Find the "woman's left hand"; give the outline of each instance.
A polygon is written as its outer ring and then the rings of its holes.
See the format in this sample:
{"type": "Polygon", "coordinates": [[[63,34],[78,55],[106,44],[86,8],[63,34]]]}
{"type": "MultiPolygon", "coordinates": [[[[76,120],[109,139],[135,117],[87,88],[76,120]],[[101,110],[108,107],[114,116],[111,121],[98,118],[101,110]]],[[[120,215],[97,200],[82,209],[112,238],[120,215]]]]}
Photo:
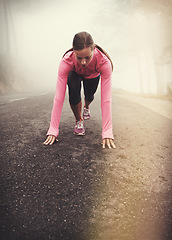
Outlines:
{"type": "Polygon", "coordinates": [[[115,143],[114,145],[114,140],[110,138],[104,138],[102,143],[102,147],[105,148],[106,146],[106,144],[109,149],[112,148],[116,148],[115,143]]]}

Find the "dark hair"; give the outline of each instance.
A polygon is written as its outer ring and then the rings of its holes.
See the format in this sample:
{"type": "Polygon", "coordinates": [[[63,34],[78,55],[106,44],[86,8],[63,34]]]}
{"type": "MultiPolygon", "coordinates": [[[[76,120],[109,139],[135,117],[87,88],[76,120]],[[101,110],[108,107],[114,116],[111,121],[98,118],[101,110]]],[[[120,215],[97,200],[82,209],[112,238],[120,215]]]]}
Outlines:
{"type": "Polygon", "coordinates": [[[113,63],[110,57],[106,51],[102,49],[99,45],[95,44],[95,47],[101,51],[101,52],[105,54],[110,61],[111,62],[112,70],[113,72],[113,63]]]}
{"type": "Polygon", "coordinates": [[[90,47],[93,48],[92,51],[94,48],[94,42],[92,37],[89,33],[85,32],[82,32],[78,33],[74,36],[73,41],[73,49],[76,50],[82,50],[82,49],[90,47]]]}
{"type": "Polygon", "coordinates": [[[107,52],[104,51],[101,47],[96,44],[95,45],[92,37],[89,33],[85,32],[80,32],[76,34],[75,35],[73,39],[73,47],[64,53],[63,57],[70,51],[77,50],[81,50],[88,47],[91,47],[93,51],[94,47],[96,47],[98,49],[107,56],[110,61],[112,66],[112,71],[113,69],[113,64],[111,59],[107,53],[107,52]]]}

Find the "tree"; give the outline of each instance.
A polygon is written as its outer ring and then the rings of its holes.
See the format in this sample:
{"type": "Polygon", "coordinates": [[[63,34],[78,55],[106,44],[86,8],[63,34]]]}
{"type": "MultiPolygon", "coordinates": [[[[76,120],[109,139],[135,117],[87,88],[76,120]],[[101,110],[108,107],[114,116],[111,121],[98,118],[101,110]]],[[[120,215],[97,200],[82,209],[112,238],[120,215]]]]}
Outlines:
{"type": "MultiPolygon", "coordinates": [[[[100,2],[98,12],[102,17],[97,20],[101,21],[100,26],[103,31],[103,35],[114,41],[109,41],[109,44],[114,46],[114,52],[119,52],[119,48],[121,55],[125,50],[126,56],[128,53],[128,66],[130,63],[130,59],[134,57],[137,59],[138,66],[134,68],[139,69],[140,87],[140,91],[144,93],[144,87],[146,81],[147,83],[146,89],[150,91],[150,83],[153,77],[153,72],[155,72],[155,79],[157,87],[157,93],[161,94],[165,92],[167,82],[165,80],[162,73],[163,67],[166,63],[171,64],[171,51],[167,53],[172,45],[172,20],[171,16],[172,10],[172,0],[115,0],[117,1],[110,0],[100,2]],[[144,67],[146,72],[143,75],[143,62],[148,65],[144,67]],[[150,61],[155,68],[150,67],[150,61]],[[161,64],[158,63],[160,58],[161,60],[161,64]]],[[[100,32],[100,40],[102,37],[102,31],[95,26],[96,30],[100,32]]],[[[97,17],[95,16],[95,22],[97,17]]],[[[126,65],[125,61],[124,65],[126,65]]]]}
{"type": "Polygon", "coordinates": [[[21,87],[23,80],[22,76],[20,76],[18,69],[20,68],[19,63],[20,65],[20,57],[18,53],[18,45],[16,37],[14,20],[15,14],[19,13],[21,11],[27,11],[29,12],[34,11],[39,7],[41,6],[41,2],[46,1],[44,0],[36,0],[38,1],[30,0],[31,1],[23,0],[1,0],[0,3],[0,21],[1,25],[0,32],[1,41],[0,50],[0,92],[8,91],[12,89],[17,89],[18,91],[21,87]]]}
{"type": "Polygon", "coordinates": [[[157,93],[162,94],[163,94],[165,90],[166,92],[167,86],[171,85],[171,84],[168,79],[164,79],[164,75],[168,78],[167,74],[165,74],[164,69],[164,65],[168,65],[170,69],[172,66],[172,20],[171,15],[172,17],[172,1],[170,0],[139,0],[138,3],[138,7],[143,10],[144,13],[147,17],[148,24],[152,25],[153,27],[153,23],[150,15],[154,14],[158,15],[161,28],[158,29],[158,32],[157,37],[161,38],[161,44],[158,45],[156,40],[152,40],[150,36],[150,43],[152,51],[153,59],[154,59],[156,76],[157,84],[157,93]]]}

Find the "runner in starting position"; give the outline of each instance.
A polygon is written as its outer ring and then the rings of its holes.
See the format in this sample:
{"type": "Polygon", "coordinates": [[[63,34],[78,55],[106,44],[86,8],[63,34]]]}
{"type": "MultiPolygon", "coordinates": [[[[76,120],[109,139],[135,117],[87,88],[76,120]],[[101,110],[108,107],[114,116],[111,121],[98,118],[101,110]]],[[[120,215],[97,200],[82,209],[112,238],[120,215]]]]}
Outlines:
{"type": "Polygon", "coordinates": [[[52,145],[57,139],[59,132],[59,125],[66,89],[66,85],[68,85],[69,93],[69,100],[71,108],[75,117],[76,122],[73,134],[80,135],[85,135],[84,120],[89,119],[90,117],[90,113],[89,104],[93,101],[95,93],[97,89],[100,77],[101,75],[101,100],[102,122],[102,145],[104,149],[107,145],[108,148],[115,148],[112,126],[111,103],[111,77],[113,66],[111,59],[108,55],[102,48],[95,44],[90,34],[86,32],[80,32],[75,35],[73,41],[73,47],[66,52],[63,57],[60,64],[59,69],[53,108],[52,112],[51,117],[50,127],[47,134],[47,137],[44,143],[46,145],[52,145]],[[85,100],[83,112],[83,115],[81,115],[82,108],[81,93],[81,81],[83,81],[84,92],[85,100]]]}

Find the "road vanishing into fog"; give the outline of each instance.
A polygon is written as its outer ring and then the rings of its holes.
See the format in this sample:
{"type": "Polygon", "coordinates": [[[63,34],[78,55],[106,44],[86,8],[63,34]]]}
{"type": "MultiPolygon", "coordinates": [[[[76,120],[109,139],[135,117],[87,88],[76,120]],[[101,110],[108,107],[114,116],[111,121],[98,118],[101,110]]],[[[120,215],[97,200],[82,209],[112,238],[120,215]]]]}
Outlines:
{"type": "Polygon", "coordinates": [[[66,96],[61,117],[59,141],[50,147],[42,144],[45,138],[49,125],[53,99],[53,93],[31,94],[17,94],[0,97],[0,139],[1,143],[0,162],[0,240],[7,240],[104,240],[167,240],[172,239],[172,121],[171,101],[127,95],[113,94],[113,125],[116,149],[102,149],[101,142],[101,126],[100,93],[98,92],[90,108],[92,115],[90,120],[85,122],[86,136],[76,136],[72,133],[74,126],[74,119],[68,103],[68,97],[66,96]]]}

